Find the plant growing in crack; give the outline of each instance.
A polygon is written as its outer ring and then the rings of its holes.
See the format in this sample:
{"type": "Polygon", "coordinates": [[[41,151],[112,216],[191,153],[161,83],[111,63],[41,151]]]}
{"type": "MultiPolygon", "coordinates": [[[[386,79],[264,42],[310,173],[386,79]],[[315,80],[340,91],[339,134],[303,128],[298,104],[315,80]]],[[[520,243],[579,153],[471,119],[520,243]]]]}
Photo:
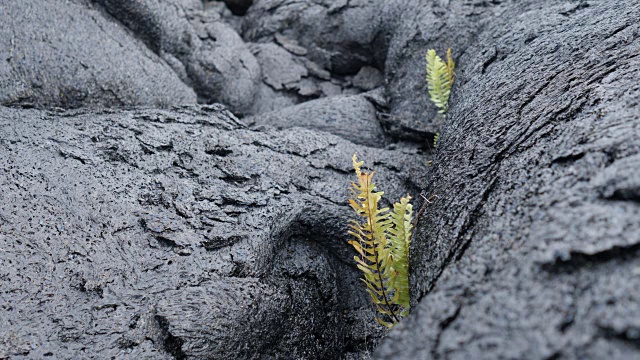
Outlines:
{"type": "MultiPolygon", "coordinates": [[[[450,47],[447,51],[447,60],[446,62],[439,57],[434,49],[428,50],[426,57],[427,64],[426,67],[426,80],[428,84],[428,91],[431,100],[438,109],[438,113],[441,115],[443,120],[446,116],[451,89],[455,79],[455,63],[451,55],[450,47]]],[[[437,141],[440,133],[436,133],[434,140],[434,149],[437,145],[437,141]]]]}
{"type": "MultiPolygon", "coordinates": [[[[362,172],[363,161],[358,161],[356,153],[352,159],[358,182],[351,183],[349,204],[359,217],[355,220],[351,220],[349,234],[352,238],[349,242],[359,254],[353,257],[364,276],[362,279],[378,313],[376,320],[381,324],[390,328],[396,325],[404,317],[408,315],[410,310],[409,253],[412,231],[416,224],[412,224],[413,216],[413,208],[409,194],[393,205],[393,209],[379,207],[384,192],[378,192],[375,184],[372,180],[374,172],[362,172]]],[[[440,115],[445,119],[452,85],[455,79],[455,64],[451,55],[451,48],[447,52],[447,62],[443,61],[431,48],[427,53],[427,79],[430,98],[437,108],[440,115]]],[[[418,214],[418,218],[424,207],[431,200],[426,198],[424,203],[418,214]]],[[[434,147],[437,147],[438,132],[434,139],[434,147]]]]}
{"type": "Polygon", "coordinates": [[[375,184],[372,180],[374,172],[367,173],[360,170],[364,162],[359,162],[355,153],[352,159],[358,182],[351,183],[349,204],[358,216],[357,220],[351,220],[350,229],[347,233],[353,238],[349,242],[359,254],[354,256],[357,266],[363,273],[362,281],[366,284],[367,290],[378,312],[377,321],[384,326],[391,328],[409,313],[410,307],[409,268],[409,250],[413,226],[412,221],[413,216],[411,200],[409,194],[393,205],[393,210],[386,208],[379,209],[379,204],[384,192],[378,192],[375,184]]]}

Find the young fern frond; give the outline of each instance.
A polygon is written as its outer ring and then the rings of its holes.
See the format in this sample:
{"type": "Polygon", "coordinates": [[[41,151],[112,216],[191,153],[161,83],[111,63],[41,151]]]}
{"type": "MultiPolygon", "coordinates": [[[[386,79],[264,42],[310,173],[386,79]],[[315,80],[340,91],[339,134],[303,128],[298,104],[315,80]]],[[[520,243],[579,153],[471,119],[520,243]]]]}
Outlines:
{"type": "Polygon", "coordinates": [[[412,198],[408,195],[400,199],[400,203],[395,203],[391,216],[391,220],[393,225],[390,229],[390,240],[392,244],[392,248],[391,255],[393,260],[394,278],[392,282],[394,293],[393,303],[400,306],[401,316],[408,315],[410,307],[409,270],[409,252],[412,228],[412,204],[408,203],[412,198]]]}
{"type": "Polygon", "coordinates": [[[371,181],[375,172],[365,173],[360,170],[364,162],[359,162],[355,153],[352,159],[358,182],[351,185],[351,196],[349,203],[361,221],[351,220],[349,234],[354,238],[348,242],[357,250],[358,255],[354,256],[357,266],[364,274],[363,281],[379,315],[376,320],[384,326],[391,327],[398,323],[401,317],[408,315],[409,305],[408,260],[408,252],[411,233],[411,204],[408,203],[410,198],[403,198],[400,203],[394,204],[394,211],[390,213],[389,208],[378,209],[383,192],[376,192],[376,185],[371,181]]]}
{"type": "Polygon", "coordinates": [[[440,114],[445,115],[448,108],[448,104],[451,88],[453,84],[455,75],[454,73],[455,63],[451,56],[451,48],[447,52],[447,60],[446,64],[436,53],[434,49],[429,49],[426,56],[427,63],[426,72],[427,72],[426,79],[428,83],[428,89],[431,101],[435,104],[438,109],[440,114]]]}

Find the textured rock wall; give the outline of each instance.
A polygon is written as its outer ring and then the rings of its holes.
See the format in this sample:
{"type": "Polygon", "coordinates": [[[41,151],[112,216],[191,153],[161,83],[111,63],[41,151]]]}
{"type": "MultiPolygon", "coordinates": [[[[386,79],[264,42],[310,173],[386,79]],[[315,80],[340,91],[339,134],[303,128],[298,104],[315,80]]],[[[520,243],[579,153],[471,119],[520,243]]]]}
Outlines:
{"type": "Polygon", "coordinates": [[[450,359],[489,358],[573,359],[586,358],[628,359],[638,357],[639,294],[638,259],[640,216],[640,57],[640,3],[625,1],[605,2],[537,2],[527,6],[514,5],[488,26],[460,59],[459,79],[428,185],[429,191],[441,196],[423,219],[412,250],[414,314],[386,339],[375,358],[450,359]]]}

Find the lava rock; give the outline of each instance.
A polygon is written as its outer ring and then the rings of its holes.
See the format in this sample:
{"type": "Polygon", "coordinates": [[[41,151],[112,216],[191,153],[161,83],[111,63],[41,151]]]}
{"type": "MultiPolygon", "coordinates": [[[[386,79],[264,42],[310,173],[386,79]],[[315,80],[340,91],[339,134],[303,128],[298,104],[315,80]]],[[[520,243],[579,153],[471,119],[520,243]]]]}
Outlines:
{"type": "Polygon", "coordinates": [[[308,71],[303,65],[296,61],[292,55],[283,48],[275,44],[270,43],[268,44],[253,44],[251,50],[258,60],[262,71],[262,79],[264,83],[270,86],[275,90],[282,90],[287,86],[289,87],[298,82],[304,77],[308,77],[308,71]]]}
{"type": "Polygon", "coordinates": [[[201,2],[143,0],[132,2],[127,0],[100,0],[96,2],[144,41],[147,46],[173,66],[175,72],[183,76],[183,80],[191,85],[196,92],[201,103],[223,102],[230,110],[240,115],[244,114],[252,105],[260,75],[259,65],[239,35],[228,25],[221,20],[219,14],[205,12],[201,2]]]}
{"type": "Polygon", "coordinates": [[[98,9],[73,2],[59,2],[26,0],[6,2],[0,6],[0,105],[44,108],[55,107],[71,108],[86,107],[126,107],[139,105],[159,107],[196,103],[196,95],[159,57],[138,41],[130,36],[122,26],[105,18],[98,9]]]}
{"type": "Polygon", "coordinates": [[[356,145],[330,134],[301,129],[258,131],[248,129],[220,105],[166,110],[47,111],[0,108],[0,254],[2,286],[0,301],[0,357],[10,359],[112,357],[131,359],[207,358],[230,359],[260,357],[317,359],[346,357],[368,350],[382,334],[376,324],[346,240],[348,221],[353,215],[346,202],[349,180],[353,178],[350,156],[356,151],[371,164],[376,159],[376,181],[392,201],[407,193],[417,196],[416,184],[427,171],[419,156],[410,149],[385,150],[356,145]]]}
{"type": "Polygon", "coordinates": [[[359,88],[364,91],[368,91],[376,89],[384,84],[384,77],[382,73],[377,69],[369,66],[365,66],[354,76],[353,81],[354,86],[359,88]]]}
{"type": "Polygon", "coordinates": [[[354,96],[336,96],[309,101],[298,105],[285,108],[281,110],[259,115],[246,119],[246,122],[252,125],[269,125],[280,129],[298,127],[309,128],[327,132],[341,137],[358,144],[376,147],[383,147],[385,143],[384,133],[378,121],[376,108],[368,98],[362,95],[354,96]]]}
{"type": "Polygon", "coordinates": [[[640,60],[637,55],[640,50],[640,3],[626,1],[557,3],[540,1],[527,6],[513,3],[494,19],[459,60],[458,89],[454,92],[426,192],[439,196],[421,217],[411,250],[413,313],[384,339],[374,359],[563,358],[599,358],[626,359],[638,357],[637,331],[640,320],[640,252],[640,205],[638,198],[640,139],[640,60]]]}
{"type": "Polygon", "coordinates": [[[379,37],[383,22],[383,15],[381,11],[382,0],[368,0],[346,1],[324,0],[318,1],[296,0],[283,2],[278,0],[261,0],[254,4],[243,19],[243,36],[247,41],[258,42],[271,41],[275,36],[296,40],[299,45],[306,49],[309,58],[336,75],[355,75],[363,65],[383,66],[385,45],[383,37],[379,37]]]}

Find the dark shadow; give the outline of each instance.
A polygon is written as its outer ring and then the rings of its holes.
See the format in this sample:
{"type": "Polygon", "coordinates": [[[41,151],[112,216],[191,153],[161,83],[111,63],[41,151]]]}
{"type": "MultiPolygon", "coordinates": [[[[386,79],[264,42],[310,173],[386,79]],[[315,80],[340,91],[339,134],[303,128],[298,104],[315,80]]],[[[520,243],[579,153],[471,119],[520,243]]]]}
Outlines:
{"type": "Polygon", "coordinates": [[[253,0],[224,0],[224,1],[226,5],[234,15],[238,16],[242,16],[245,15],[250,6],[253,4],[253,0]]]}

